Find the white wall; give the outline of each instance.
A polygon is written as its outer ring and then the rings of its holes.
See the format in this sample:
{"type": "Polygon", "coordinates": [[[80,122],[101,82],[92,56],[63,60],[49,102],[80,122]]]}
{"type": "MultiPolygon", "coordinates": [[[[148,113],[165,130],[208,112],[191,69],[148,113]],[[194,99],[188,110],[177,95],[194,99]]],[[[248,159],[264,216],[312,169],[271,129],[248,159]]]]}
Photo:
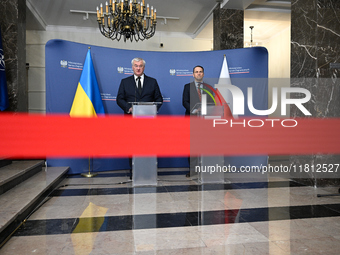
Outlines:
{"type": "Polygon", "coordinates": [[[290,78],[290,26],[284,30],[271,37],[270,40],[264,43],[264,47],[266,47],[269,53],[269,78],[290,78]]]}
{"type": "Polygon", "coordinates": [[[213,40],[198,39],[194,39],[183,33],[174,33],[170,34],[165,32],[158,32],[151,39],[140,42],[135,42],[113,41],[102,36],[98,30],[86,29],[78,29],[66,27],[48,27],[47,31],[36,31],[28,30],[26,33],[26,62],[29,63],[28,82],[29,112],[41,113],[45,113],[46,108],[45,99],[45,44],[52,39],[61,39],[86,44],[113,48],[137,50],[156,51],[208,51],[212,50],[213,44],[213,40]],[[163,43],[163,48],[160,47],[160,43],[163,43]]]}
{"type": "MultiPolygon", "coordinates": [[[[275,112],[269,116],[272,118],[279,117],[283,117],[281,113],[281,101],[280,99],[281,95],[280,91],[282,87],[290,87],[290,38],[290,26],[284,30],[271,37],[268,41],[262,45],[267,48],[269,57],[269,71],[268,75],[269,79],[268,86],[268,108],[272,107],[272,89],[275,87],[278,91],[277,98],[278,96],[278,106],[275,112]]],[[[290,116],[290,108],[286,107],[287,114],[285,116],[290,116]]]]}

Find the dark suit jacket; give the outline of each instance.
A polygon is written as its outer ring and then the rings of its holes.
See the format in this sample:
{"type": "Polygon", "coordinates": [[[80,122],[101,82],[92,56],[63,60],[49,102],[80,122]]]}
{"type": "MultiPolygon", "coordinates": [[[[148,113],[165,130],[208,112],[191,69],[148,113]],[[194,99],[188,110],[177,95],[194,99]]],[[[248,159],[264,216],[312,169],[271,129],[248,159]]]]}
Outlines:
{"type": "MultiPolygon", "coordinates": [[[[185,114],[186,115],[190,115],[191,112],[195,105],[200,102],[199,96],[194,82],[193,82],[186,84],[184,87],[182,99],[182,103],[185,109],[186,109],[185,114]]],[[[207,103],[214,103],[213,99],[209,96],[211,95],[207,95],[207,103]]],[[[205,83],[203,83],[203,88],[207,90],[213,95],[215,94],[209,89],[209,88],[205,86],[205,83]]],[[[208,94],[204,91],[200,91],[203,92],[200,94],[208,94]]]]}
{"type": "MultiPolygon", "coordinates": [[[[149,77],[144,74],[144,78],[143,87],[141,95],[139,93],[137,89],[135,80],[134,79],[134,75],[128,77],[121,80],[118,92],[116,101],[120,108],[126,113],[127,113],[132,106],[131,102],[159,102],[163,103],[163,99],[156,79],[149,77]]],[[[157,107],[159,109],[161,105],[160,103],[157,107]]]]}

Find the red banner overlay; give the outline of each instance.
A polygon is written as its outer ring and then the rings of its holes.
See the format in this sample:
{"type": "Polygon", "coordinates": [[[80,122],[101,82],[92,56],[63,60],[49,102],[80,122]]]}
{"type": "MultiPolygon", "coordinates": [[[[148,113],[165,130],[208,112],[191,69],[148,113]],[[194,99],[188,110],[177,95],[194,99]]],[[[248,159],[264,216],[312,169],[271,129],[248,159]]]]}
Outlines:
{"type": "Polygon", "coordinates": [[[282,119],[274,121],[255,119],[226,120],[217,124],[212,120],[205,120],[197,118],[159,116],[155,118],[136,118],[109,115],[105,117],[91,118],[72,118],[67,115],[54,115],[0,114],[0,157],[27,158],[58,157],[122,157],[134,155],[139,156],[155,155],[160,156],[184,156],[201,154],[206,155],[259,155],[320,154],[340,154],[340,119],[299,119],[285,121],[282,119]]]}
{"type": "Polygon", "coordinates": [[[191,119],[191,153],[196,154],[219,155],[270,155],[325,154],[340,154],[340,135],[339,131],[340,125],[340,119],[313,119],[309,118],[289,119],[261,119],[257,118],[251,119],[218,120],[206,121],[191,119]]]}
{"type": "Polygon", "coordinates": [[[189,153],[190,144],[189,143],[190,134],[189,121],[183,117],[173,118],[164,118],[160,117],[152,119],[143,118],[137,119],[121,116],[110,116],[94,118],[72,118],[67,115],[61,116],[49,115],[45,116],[37,115],[20,115],[0,115],[0,156],[35,158],[47,156],[52,157],[86,157],[91,156],[114,157],[134,155],[155,155],[170,156],[185,155],[189,153]]]}

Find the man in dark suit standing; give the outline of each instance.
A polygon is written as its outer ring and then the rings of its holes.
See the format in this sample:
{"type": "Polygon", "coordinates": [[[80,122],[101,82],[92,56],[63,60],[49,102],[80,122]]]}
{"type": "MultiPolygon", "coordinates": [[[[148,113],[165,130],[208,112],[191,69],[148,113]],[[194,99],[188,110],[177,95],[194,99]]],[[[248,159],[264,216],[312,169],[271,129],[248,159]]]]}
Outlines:
{"type": "Polygon", "coordinates": [[[157,80],[144,74],[145,65],[145,61],[141,58],[134,58],[131,63],[132,63],[133,75],[126,78],[122,79],[120,84],[116,100],[119,107],[127,114],[132,114],[132,106],[131,102],[158,102],[162,103],[157,105],[158,111],[163,102],[163,98],[158,85],[157,80]]]}
{"type": "MultiPolygon", "coordinates": [[[[193,73],[194,81],[185,85],[184,88],[182,98],[182,103],[185,109],[185,115],[198,115],[200,106],[197,108],[194,107],[199,103],[201,103],[201,97],[203,94],[207,94],[206,90],[213,96],[213,92],[206,85],[203,81],[204,73],[204,68],[198,65],[193,68],[193,73]]],[[[188,157],[189,165],[189,174],[185,175],[190,178],[190,174],[195,170],[195,166],[198,166],[200,161],[198,157],[188,157]]],[[[215,103],[214,102],[210,95],[207,95],[207,103],[212,104],[210,103],[215,103]]]]}
{"type": "MultiPolygon", "coordinates": [[[[131,102],[158,102],[161,104],[157,104],[158,111],[163,102],[163,98],[158,85],[157,80],[144,74],[145,65],[145,61],[141,58],[134,58],[131,62],[133,71],[133,75],[126,78],[122,79],[120,84],[116,100],[119,107],[123,110],[125,114],[132,114],[133,109],[131,102]]],[[[130,172],[130,179],[132,179],[132,158],[129,158],[130,172]]]]}
{"type": "MultiPolygon", "coordinates": [[[[201,66],[195,66],[193,69],[193,73],[194,81],[185,85],[184,87],[182,99],[182,103],[186,111],[185,110],[185,115],[196,114],[196,112],[192,113],[193,109],[197,103],[201,103],[201,95],[203,94],[207,94],[206,91],[209,91],[213,96],[213,92],[206,85],[203,81],[204,73],[204,68],[201,66]]],[[[208,94],[207,97],[207,103],[212,104],[210,103],[214,103],[213,99],[208,94]]]]}

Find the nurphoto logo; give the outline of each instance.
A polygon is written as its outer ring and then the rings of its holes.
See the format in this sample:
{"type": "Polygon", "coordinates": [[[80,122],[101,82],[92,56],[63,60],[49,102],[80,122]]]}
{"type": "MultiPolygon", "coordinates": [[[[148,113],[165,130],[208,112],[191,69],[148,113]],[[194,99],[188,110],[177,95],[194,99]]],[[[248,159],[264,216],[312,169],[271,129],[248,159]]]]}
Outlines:
{"type": "MultiPolygon", "coordinates": [[[[309,116],[313,115],[302,105],[308,102],[311,98],[311,94],[308,90],[304,88],[290,87],[284,87],[280,89],[281,95],[281,115],[287,115],[286,109],[287,105],[295,105],[305,116],[309,116]],[[300,93],[304,95],[299,98],[292,99],[288,97],[289,93],[300,93]]],[[[284,127],[293,127],[297,126],[298,122],[294,119],[260,119],[240,120],[232,119],[228,120],[219,118],[220,119],[213,119],[213,127],[216,127],[216,125],[224,125],[228,124],[231,127],[238,125],[253,127],[261,127],[265,125],[270,125],[273,127],[278,124],[284,127]]],[[[247,89],[247,104],[249,111],[255,115],[260,116],[266,116],[274,113],[278,106],[278,88],[274,87],[272,90],[272,104],[270,108],[265,110],[260,110],[255,108],[253,102],[253,88],[249,87],[247,89]]],[[[235,86],[230,84],[222,85],[229,90],[232,96],[232,115],[244,115],[245,111],[244,108],[245,102],[245,98],[243,93],[241,89],[235,86]]],[[[202,94],[202,115],[207,115],[207,94],[202,94]]]]}

